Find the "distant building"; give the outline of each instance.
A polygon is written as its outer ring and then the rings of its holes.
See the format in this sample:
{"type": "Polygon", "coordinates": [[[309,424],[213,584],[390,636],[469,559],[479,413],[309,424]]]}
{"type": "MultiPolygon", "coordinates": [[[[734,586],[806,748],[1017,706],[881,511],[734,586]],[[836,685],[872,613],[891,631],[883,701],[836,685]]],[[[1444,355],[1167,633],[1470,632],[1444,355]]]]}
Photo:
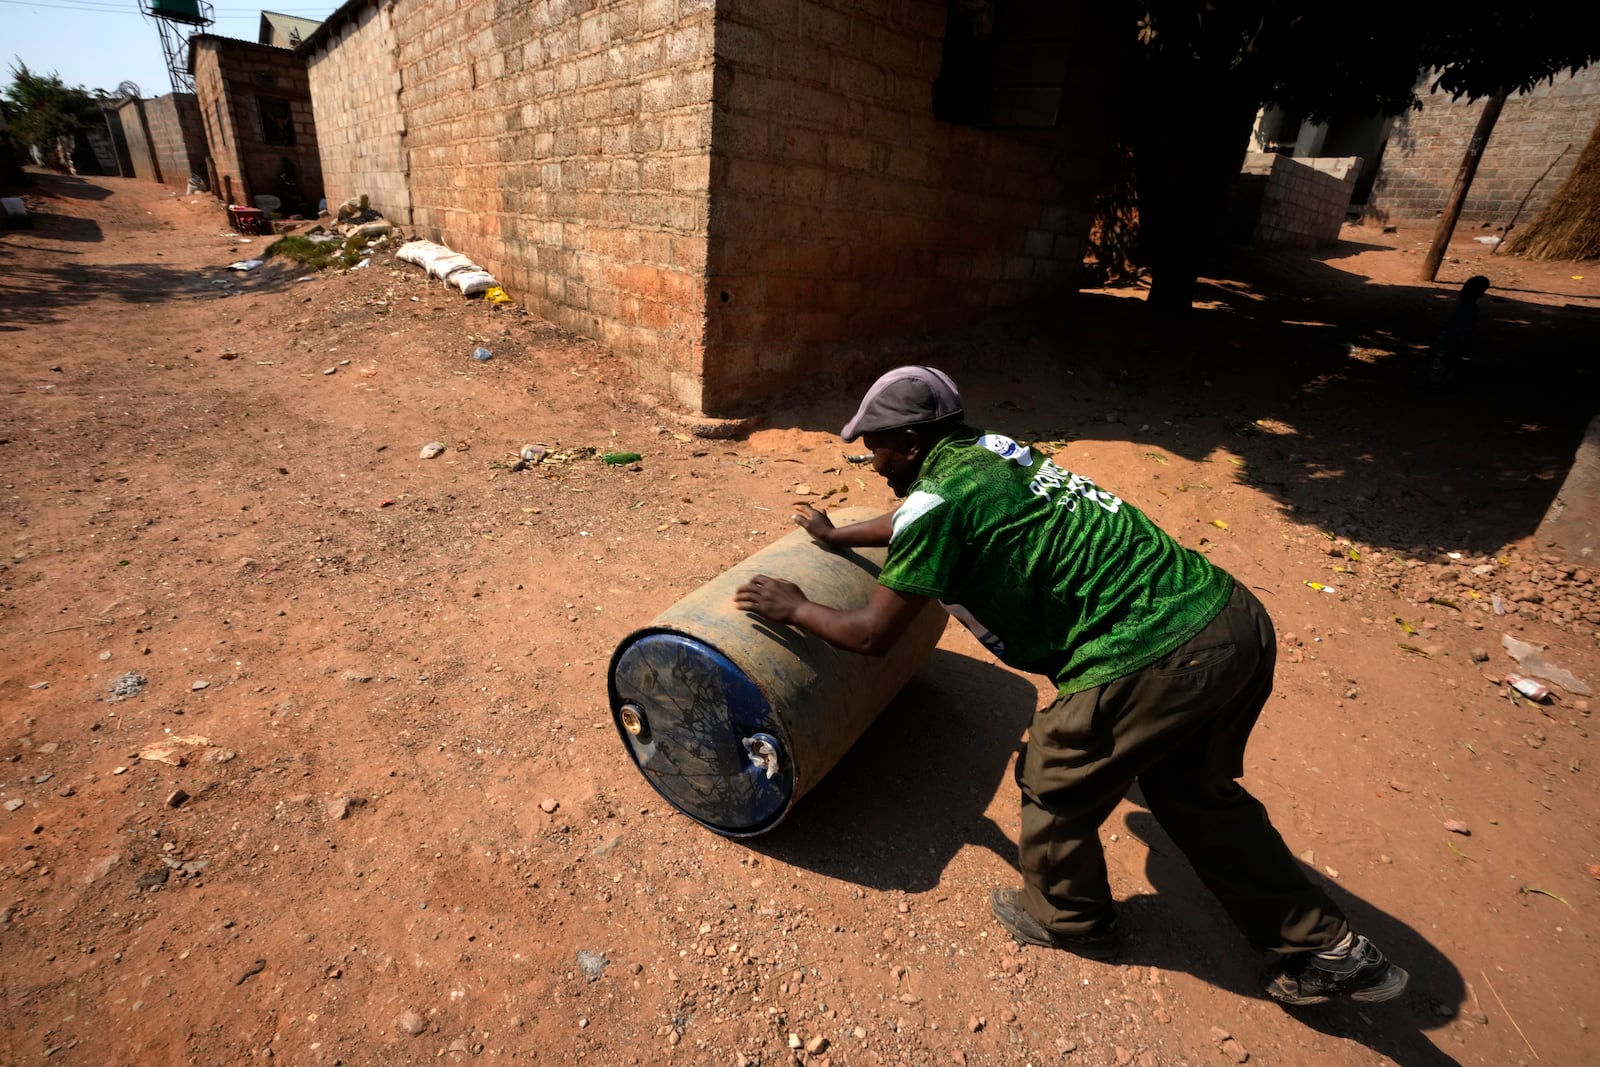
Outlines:
{"type": "Polygon", "coordinates": [[[262,11],[257,43],[283,48],[293,49],[314,33],[322,22],[274,12],[262,11]]]}
{"type": "Polygon", "coordinates": [[[250,205],[260,196],[278,197],[284,214],[314,212],[323,194],[322,170],[305,60],[287,48],[198,33],[190,38],[190,67],[208,148],[207,176],[210,189],[227,203],[250,205]]]}

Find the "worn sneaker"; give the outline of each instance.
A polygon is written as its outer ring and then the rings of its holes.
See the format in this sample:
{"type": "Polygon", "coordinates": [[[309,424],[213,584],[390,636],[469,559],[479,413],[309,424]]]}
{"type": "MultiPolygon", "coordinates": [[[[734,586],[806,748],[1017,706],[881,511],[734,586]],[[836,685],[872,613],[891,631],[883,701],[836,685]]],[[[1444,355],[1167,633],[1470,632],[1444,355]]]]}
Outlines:
{"type": "Polygon", "coordinates": [[[1021,891],[1016,889],[993,889],[991,893],[991,906],[994,916],[1018,943],[1060,949],[1097,961],[1109,961],[1115,958],[1121,946],[1121,936],[1114,919],[1099,931],[1078,935],[1059,934],[1046,928],[1026,911],[1021,900],[1021,891]]]}
{"type": "Polygon", "coordinates": [[[1397,997],[1405,990],[1408,980],[1407,972],[1387,960],[1381,951],[1364,936],[1357,935],[1347,956],[1341,959],[1329,959],[1312,952],[1296,953],[1285,957],[1263,975],[1267,995],[1280,1003],[1295,1006],[1318,1004],[1337,997],[1367,1003],[1388,1001],[1397,997]]]}

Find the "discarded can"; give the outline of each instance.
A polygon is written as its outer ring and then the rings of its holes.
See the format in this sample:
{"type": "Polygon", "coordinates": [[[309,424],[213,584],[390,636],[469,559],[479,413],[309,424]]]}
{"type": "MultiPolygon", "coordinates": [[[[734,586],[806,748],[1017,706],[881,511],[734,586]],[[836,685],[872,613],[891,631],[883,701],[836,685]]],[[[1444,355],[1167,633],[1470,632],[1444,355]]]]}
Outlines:
{"type": "Polygon", "coordinates": [[[1544,702],[1550,697],[1550,691],[1548,687],[1534,679],[1524,676],[1513,674],[1507,674],[1505,681],[1523,695],[1536,702],[1544,702]]]}

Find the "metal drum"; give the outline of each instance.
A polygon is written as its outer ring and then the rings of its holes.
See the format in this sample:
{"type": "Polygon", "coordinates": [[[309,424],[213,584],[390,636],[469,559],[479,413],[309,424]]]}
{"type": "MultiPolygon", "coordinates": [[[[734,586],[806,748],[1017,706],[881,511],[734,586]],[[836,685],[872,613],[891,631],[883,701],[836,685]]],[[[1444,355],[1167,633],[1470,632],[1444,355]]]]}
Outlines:
{"type": "MultiPolygon", "coordinates": [[[[647,626],[625,637],[613,654],[609,674],[610,705],[621,738],[642,774],[669,803],[707,827],[726,836],[753,836],[772,829],[842,757],[931,653],[949,617],[938,603],[929,601],[888,655],[879,658],[840,650],[796,627],[776,625],[733,606],[733,591],[757,573],[793,580],[813,601],[845,610],[865,605],[873,593],[884,549],[829,551],[798,529],[684,597],[647,626]]],[[[856,507],[831,515],[841,525],[873,517],[877,512],[856,507]]]]}

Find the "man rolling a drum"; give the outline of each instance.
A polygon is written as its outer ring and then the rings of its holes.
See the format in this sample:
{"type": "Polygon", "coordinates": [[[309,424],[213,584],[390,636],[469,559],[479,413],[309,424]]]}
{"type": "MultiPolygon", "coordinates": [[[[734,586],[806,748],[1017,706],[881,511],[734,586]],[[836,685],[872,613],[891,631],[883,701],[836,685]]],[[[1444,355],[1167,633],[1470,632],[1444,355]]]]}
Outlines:
{"type": "Polygon", "coordinates": [[[862,523],[836,528],[824,512],[807,507],[794,519],[820,543],[834,548],[888,546],[879,582],[866,606],[845,612],[812,602],[791,582],[759,575],[736,591],[736,606],[778,623],[796,625],[847,651],[882,655],[928,598],[939,599],[1009,666],[1049,676],[1059,689],[1056,701],[1035,713],[1015,775],[1023,797],[1019,857],[1024,885],[991,892],[992,912],[1017,941],[1110,960],[1121,941],[1098,830],[1136,779],[1152,812],[1253,945],[1279,955],[1265,976],[1265,992],[1283,1004],[1312,1004],[1336,997],[1373,1003],[1400,996],[1408,977],[1368,939],[1352,931],[1338,906],[1308,878],[1255,798],[1238,784],[1247,738],[1271,691],[1277,646],[1269,615],[1250,591],[1199,553],[1185,548],[1118,496],[1007,437],[968,428],[958,388],[943,371],[901,366],[875,381],[840,435],[848,442],[862,436],[875,469],[904,500],[894,512],[862,523]]]}

